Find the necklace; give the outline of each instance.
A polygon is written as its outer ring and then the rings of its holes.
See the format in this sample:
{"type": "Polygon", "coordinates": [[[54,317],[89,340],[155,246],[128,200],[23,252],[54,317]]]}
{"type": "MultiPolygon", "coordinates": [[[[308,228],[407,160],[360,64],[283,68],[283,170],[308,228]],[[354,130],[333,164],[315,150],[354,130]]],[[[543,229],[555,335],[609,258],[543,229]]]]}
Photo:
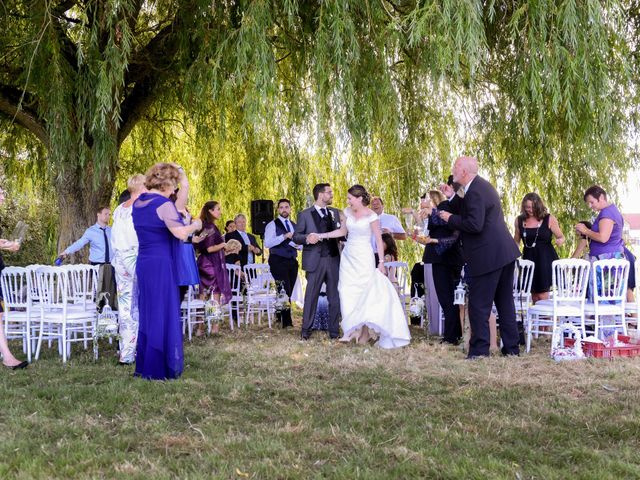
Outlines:
{"type": "Polygon", "coordinates": [[[539,230],[543,222],[541,222],[538,224],[533,242],[531,245],[527,245],[527,230],[523,220],[523,244],[525,248],[535,248],[536,246],[537,241],[539,233],[539,230]]]}

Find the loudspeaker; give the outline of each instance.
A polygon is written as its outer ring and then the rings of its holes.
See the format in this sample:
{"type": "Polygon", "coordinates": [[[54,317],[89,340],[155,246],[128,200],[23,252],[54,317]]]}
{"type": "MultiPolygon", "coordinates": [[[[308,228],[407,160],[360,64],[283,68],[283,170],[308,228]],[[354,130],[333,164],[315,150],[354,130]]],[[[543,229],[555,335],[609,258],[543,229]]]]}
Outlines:
{"type": "Polygon", "coordinates": [[[270,222],[274,219],[274,208],[272,200],[264,200],[260,199],[251,201],[251,223],[252,233],[260,236],[264,235],[266,226],[270,222]]]}

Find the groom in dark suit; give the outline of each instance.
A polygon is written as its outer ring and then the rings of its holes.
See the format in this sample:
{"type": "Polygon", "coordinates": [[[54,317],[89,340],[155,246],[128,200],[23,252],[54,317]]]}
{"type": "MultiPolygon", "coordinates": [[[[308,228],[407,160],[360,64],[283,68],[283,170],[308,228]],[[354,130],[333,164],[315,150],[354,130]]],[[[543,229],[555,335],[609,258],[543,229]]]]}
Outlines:
{"type": "MultiPolygon", "coordinates": [[[[460,157],[455,162],[453,168],[453,181],[464,186],[465,194],[461,202],[458,215],[442,210],[439,215],[451,228],[461,231],[463,252],[466,263],[465,275],[469,278],[470,285],[469,296],[469,318],[472,329],[468,358],[489,356],[490,339],[489,332],[489,318],[493,303],[495,303],[499,318],[501,339],[503,344],[502,353],[506,355],[519,355],[519,340],[512,289],[515,259],[521,255],[506,225],[498,193],[490,183],[478,175],[478,163],[475,157],[460,157]]],[[[452,190],[444,192],[449,197],[454,194],[452,190]]]]}
{"type": "Polygon", "coordinates": [[[329,337],[334,339],[339,337],[340,300],[338,290],[339,260],[340,262],[338,242],[335,238],[320,242],[316,239],[310,242],[309,233],[325,233],[339,228],[340,213],[337,209],[330,207],[333,199],[333,194],[330,184],[322,183],[313,187],[314,204],[298,214],[294,234],[292,239],[296,244],[303,245],[302,266],[306,273],[307,284],[304,302],[302,333],[302,339],[307,340],[310,336],[322,283],[326,283],[326,293],[329,306],[329,337]]]}

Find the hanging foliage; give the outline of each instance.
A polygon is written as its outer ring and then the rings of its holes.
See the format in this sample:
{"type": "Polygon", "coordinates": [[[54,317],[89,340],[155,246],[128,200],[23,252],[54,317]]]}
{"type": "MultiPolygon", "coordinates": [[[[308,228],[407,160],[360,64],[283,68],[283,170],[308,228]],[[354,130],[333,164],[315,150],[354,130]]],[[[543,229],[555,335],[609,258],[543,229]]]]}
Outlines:
{"type": "Polygon", "coordinates": [[[296,207],[302,207],[312,183],[323,178],[333,182],[340,193],[348,183],[360,181],[385,197],[394,209],[415,201],[417,194],[444,179],[455,156],[465,152],[479,155],[484,171],[501,187],[507,207],[517,204],[526,191],[537,190],[565,222],[581,210],[580,191],[595,181],[612,190],[638,162],[637,148],[628,141],[636,126],[638,103],[638,1],[546,0],[499,2],[492,0],[325,0],[321,2],[294,0],[155,0],[66,1],[62,0],[6,0],[0,7],[0,119],[4,132],[0,139],[9,170],[32,176],[56,190],[62,244],[78,237],[93,220],[95,207],[113,197],[130,171],[141,171],[155,159],[189,161],[196,203],[213,196],[224,200],[230,211],[247,210],[249,198],[291,196],[296,207]]]}

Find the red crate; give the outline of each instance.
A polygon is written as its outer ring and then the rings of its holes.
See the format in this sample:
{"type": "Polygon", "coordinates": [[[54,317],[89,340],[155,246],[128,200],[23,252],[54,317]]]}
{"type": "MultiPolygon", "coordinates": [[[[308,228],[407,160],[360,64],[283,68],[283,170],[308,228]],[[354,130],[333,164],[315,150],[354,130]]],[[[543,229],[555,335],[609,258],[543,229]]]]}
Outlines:
{"type": "MultiPolygon", "coordinates": [[[[630,357],[632,357],[640,355],[640,345],[629,343],[631,338],[629,336],[619,335],[618,340],[625,343],[625,345],[613,347],[608,347],[601,343],[586,342],[582,341],[582,348],[585,356],[597,358],[630,357]]],[[[567,347],[572,347],[575,342],[573,338],[564,338],[564,345],[567,347]]]]}

